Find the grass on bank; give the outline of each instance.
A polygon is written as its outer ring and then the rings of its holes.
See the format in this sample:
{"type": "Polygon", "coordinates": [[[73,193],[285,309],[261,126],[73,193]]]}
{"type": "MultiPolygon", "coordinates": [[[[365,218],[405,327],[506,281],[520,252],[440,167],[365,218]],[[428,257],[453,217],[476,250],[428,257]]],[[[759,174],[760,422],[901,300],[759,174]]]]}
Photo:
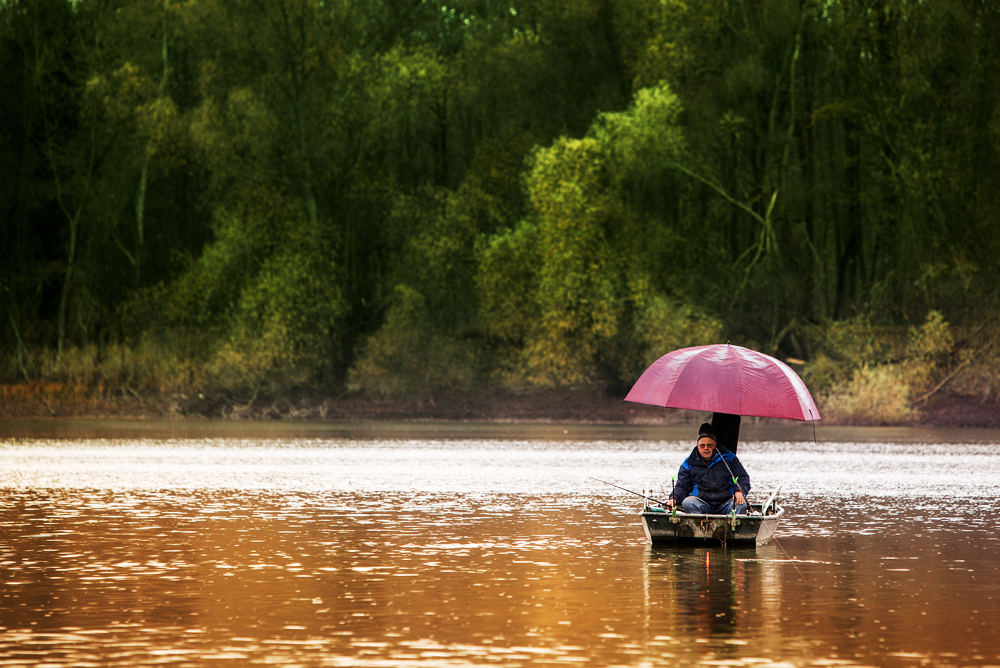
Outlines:
{"type": "MultiPolygon", "coordinates": [[[[937,392],[990,397],[1000,388],[1000,330],[981,327],[970,332],[957,331],[935,311],[919,326],[889,328],[874,325],[866,317],[838,322],[803,333],[816,354],[797,369],[810,389],[827,423],[876,424],[905,424],[917,420],[927,399],[937,392]]],[[[257,396],[279,397],[304,391],[317,395],[336,396],[337,391],[310,384],[307,367],[277,368],[274,361],[251,358],[227,344],[217,345],[205,337],[146,338],[133,345],[118,343],[68,348],[60,355],[48,348],[24,351],[20,360],[10,353],[0,359],[0,404],[34,403],[87,405],[134,398],[162,402],[208,395],[245,403],[257,396]]],[[[400,378],[393,386],[391,374],[422,374],[420,365],[390,368],[367,360],[352,369],[351,377],[386,387],[412,387],[412,379],[400,378]]],[[[407,331],[407,339],[396,342],[403,347],[427,343],[407,331]]],[[[426,353],[409,351],[413,359],[442,360],[426,353]]],[[[472,369],[449,369],[467,378],[472,369]]]]}

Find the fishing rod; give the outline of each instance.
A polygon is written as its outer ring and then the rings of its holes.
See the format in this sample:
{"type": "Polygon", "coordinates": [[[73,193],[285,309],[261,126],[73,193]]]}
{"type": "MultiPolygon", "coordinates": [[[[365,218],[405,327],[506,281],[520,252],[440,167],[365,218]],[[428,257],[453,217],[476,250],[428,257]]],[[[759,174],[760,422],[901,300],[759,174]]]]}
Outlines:
{"type": "Polygon", "coordinates": [[[606,484],[621,490],[648,500],[653,501],[662,505],[666,505],[666,502],[628,489],[615,484],[594,477],[590,477],[590,479],[606,484]]]}
{"type": "MultiPolygon", "coordinates": [[[[737,490],[744,496],[744,503],[749,511],[750,505],[746,497],[748,492],[743,492],[737,478],[732,471],[725,459],[718,450],[718,447],[716,451],[725,465],[737,490]]],[[[733,508],[735,513],[735,497],[733,498],[734,504],[733,508]]]]}

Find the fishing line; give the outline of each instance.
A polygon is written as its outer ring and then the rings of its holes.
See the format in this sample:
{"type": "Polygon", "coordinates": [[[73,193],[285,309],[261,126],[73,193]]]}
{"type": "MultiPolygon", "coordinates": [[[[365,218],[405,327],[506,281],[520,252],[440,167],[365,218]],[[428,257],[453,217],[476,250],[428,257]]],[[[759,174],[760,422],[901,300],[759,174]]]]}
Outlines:
{"type": "MultiPolygon", "coordinates": [[[[744,495],[745,503],[749,511],[751,508],[749,501],[747,497],[748,492],[744,492],[739,484],[739,483],[725,459],[719,451],[718,453],[721,460],[722,460],[726,467],[736,488],[744,495]]],[[[735,514],[735,498],[733,498],[734,504],[733,509],[735,514]]],[[[716,447],[718,451],[720,448],[716,447]]]]}
{"type": "MultiPolygon", "coordinates": [[[[778,540],[776,536],[772,536],[772,540],[779,548],[798,573],[801,579],[806,582],[808,581],[795,562],[778,540]]],[[[814,444],[819,445],[816,436],[816,430],[815,421],[812,421],[812,427],[814,440],[814,444]]],[[[777,499],[774,504],[777,505],[777,499]]]]}
{"type": "Polygon", "coordinates": [[[799,574],[803,581],[808,582],[808,581],[804,576],[801,571],[784,548],[779,542],[776,537],[772,537],[772,539],[775,543],[782,551],[786,557],[796,570],[799,574]]]}
{"type": "Polygon", "coordinates": [[[662,505],[666,503],[661,500],[633,491],[615,484],[593,477],[588,478],[611,486],[621,490],[640,497],[649,500],[653,501],[662,505]]]}
{"type": "MultiPolygon", "coordinates": [[[[800,576],[803,581],[808,582],[808,581],[795,562],[780,543],[775,535],[772,539],[793,566],[800,576]]],[[[812,421],[812,427],[814,440],[814,444],[818,446],[818,441],[816,435],[816,421],[812,421]]]]}
{"type": "MultiPolygon", "coordinates": [[[[818,447],[818,442],[816,432],[816,422],[815,419],[812,423],[812,428],[814,440],[814,445],[818,447]]],[[[838,507],[829,499],[829,495],[822,495],[826,498],[824,500],[827,502],[829,506],[835,509],[838,507]]]]}

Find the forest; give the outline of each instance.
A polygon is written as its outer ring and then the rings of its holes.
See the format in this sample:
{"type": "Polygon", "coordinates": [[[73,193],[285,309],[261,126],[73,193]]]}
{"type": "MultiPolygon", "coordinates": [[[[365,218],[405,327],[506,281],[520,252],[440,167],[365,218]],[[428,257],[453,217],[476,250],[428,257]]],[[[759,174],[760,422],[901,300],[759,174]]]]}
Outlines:
{"type": "Polygon", "coordinates": [[[230,405],[277,397],[444,398],[478,392],[524,393],[590,387],[621,398],[648,363],[676,347],[731,341],[785,359],[803,376],[828,419],[860,423],[906,423],[933,401],[955,396],[1000,410],[1000,2],[974,0],[0,0],[0,406],[35,397],[226,397],[230,405]]]}

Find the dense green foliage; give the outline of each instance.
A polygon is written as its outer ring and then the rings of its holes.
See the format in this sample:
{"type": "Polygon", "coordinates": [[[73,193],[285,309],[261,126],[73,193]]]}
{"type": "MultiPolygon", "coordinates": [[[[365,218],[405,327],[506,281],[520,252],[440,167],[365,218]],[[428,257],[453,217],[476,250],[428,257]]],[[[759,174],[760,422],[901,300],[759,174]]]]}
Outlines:
{"type": "Polygon", "coordinates": [[[288,0],[1,0],[0,7],[0,338],[7,381],[59,376],[61,359],[89,359],[90,368],[115,368],[112,381],[167,391],[280,391],[291,387],[432,395],[475,387],[599,383],[620,391],[654,358],[675,347],[728,340],[805,361],[813,388],[870,396],[865,384],[907,382],[920,392],[980,344],[951,332],[989,332],[1000,298],[1000,5],[974,0],[474,0],[397,2],[288,0]]]}

